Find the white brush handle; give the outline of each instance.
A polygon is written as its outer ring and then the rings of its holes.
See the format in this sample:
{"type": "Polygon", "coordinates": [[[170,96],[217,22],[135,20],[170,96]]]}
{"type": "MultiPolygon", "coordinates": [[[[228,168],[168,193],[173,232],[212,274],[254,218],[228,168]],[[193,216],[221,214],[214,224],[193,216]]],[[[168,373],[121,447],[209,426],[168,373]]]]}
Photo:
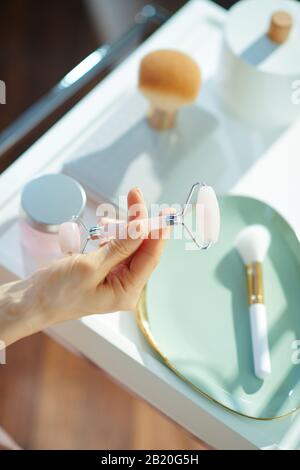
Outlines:
{"type": "Polygon", "coordinates": [[[250,318],[251,330],[253,353],[254,362],[255,374],[259,379],[263,380],[271,374],[271,365],[269,348],[268,337],[268,332],[267,317],[266,306],[263,304],[254,304],[250,306],[250,318]]]}

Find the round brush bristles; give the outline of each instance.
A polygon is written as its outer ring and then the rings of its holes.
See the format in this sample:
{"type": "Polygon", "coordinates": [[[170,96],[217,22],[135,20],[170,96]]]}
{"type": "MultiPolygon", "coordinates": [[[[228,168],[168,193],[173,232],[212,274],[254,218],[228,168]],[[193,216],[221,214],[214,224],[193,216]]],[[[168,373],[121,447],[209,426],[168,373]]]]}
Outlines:
{"type": "Polygon", "coordinates": [[[253,262],[263,262],[266,254],[269,248],[271,239],[270,233],[267,228],[261,225],[252,225],[242,230],[238,235],[235,241],[235,245],[245,265],[247,265],[253,262]]]}

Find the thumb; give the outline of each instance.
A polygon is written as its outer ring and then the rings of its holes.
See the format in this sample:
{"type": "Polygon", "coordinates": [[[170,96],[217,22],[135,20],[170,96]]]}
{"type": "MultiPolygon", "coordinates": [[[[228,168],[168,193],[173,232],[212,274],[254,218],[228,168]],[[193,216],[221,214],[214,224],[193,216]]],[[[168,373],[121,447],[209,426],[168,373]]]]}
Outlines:
{"type": "Polygon", "coordinates": [[[100,249],[102,252],[102,267],[107,275],[115,266],[123,262],[124,262],[136,252],[141,245],[148,234],[148,225],[147,220],[140,220],[136,219],[126,224],[119,226],[118,237],[112,240],[100,249]]]}

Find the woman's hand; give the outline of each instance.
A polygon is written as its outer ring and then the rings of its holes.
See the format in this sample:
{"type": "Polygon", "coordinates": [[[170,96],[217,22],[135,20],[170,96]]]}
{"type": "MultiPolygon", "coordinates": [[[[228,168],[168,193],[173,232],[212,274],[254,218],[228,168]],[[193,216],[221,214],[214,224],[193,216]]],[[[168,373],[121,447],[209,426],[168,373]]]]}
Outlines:
{"type": "MultiPolygon", "coordinates": [[[[58,261],[34,274],[30,279],[5,286],[12,302],[10,310],[13,317],[21,323],[15,330],[15,338],[7,338],[8,343],[37,332],[52,324],[69,320],[96,313],[106,313],[121,310],[134,310],[144,287],[149,277],[158,263],[163,249],[166,229],[162,230],[158,239],[148,239],[142,221],[148,218],[147,210],[141,193],[137,188],[128,193],[128,202],[129,214],[131,208],[138,204],[139,212],[137,216],[128,218],[128,233],[138,232],[138,237],[119,240],[113,240],[101,247],[95,252],[83,255],[74,255],[58,261]],[[17,310],[13,309],[14,301],[17,306],[17,310]]],[[[0,319],[0,339],[6,340],[1,337],[1,321],[3,315],[0,319]]],[[[0,307],[1,305],[1,291],[0,293],[0,307]]]]}

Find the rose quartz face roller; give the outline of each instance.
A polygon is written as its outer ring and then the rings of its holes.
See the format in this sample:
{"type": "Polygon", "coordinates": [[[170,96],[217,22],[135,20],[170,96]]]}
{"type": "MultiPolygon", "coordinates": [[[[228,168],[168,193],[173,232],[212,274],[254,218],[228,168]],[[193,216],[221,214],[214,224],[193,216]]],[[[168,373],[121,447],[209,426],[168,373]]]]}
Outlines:
{"type": "MultiPolygon", "coordinates": [[[[218,201],[213,188],[202,183],[195,183],[192,187],[190,191],[183,210],[177,213],[172,213],[140,221],[146,227],[147,233],[172,226],[179,225],[183,226],[186,232],[198,249],[205,250],[209,248],[216,243],[219,237],[220,227],[220,213],[218,201]],[[196,213],[197,235],[195,236],[185,222],[185,217],[187,213],[193,196],[196,191],[198,191],[196,206],[196,213]]],[[[104,242],[116,237],[116,233],[120,233],[123,228],[126,233],[127,227],[127,222],[114,222],[87,228],[80,218],[73,218],[72,221],[65,223],[61,225],[59,234],[61,250],[65,254],[84,253],[90,240],[98,240],[104,242]],[[86,234],[85,240],[81,240],[80,227],[86,234]]]]}

